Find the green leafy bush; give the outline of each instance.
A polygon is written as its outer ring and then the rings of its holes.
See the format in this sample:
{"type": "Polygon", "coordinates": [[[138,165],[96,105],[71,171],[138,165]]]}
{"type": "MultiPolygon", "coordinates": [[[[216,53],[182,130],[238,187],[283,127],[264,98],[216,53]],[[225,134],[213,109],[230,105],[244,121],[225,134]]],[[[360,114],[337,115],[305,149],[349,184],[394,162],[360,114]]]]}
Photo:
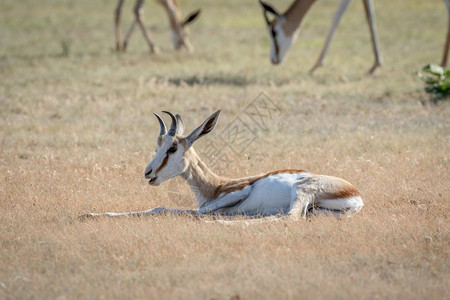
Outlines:
{"type": "Polygon", "coordinates": [[[432,94],[435,100],[441,99],[450,96],[450,70],[434,64],[430,64],[423,67],[422,71],[417,74],[419,78],[425,82],[425,92],[432,94]]]}

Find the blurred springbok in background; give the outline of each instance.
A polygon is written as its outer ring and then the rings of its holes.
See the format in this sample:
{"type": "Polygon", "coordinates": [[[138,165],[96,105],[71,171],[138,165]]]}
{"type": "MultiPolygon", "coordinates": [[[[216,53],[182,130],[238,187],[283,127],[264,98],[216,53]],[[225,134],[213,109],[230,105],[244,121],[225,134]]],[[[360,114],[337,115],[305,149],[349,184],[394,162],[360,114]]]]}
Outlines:
{"type": "MultiPolygon", "coordinates": [[[[271,60],[273,64],[277,64],[281,62],[289,49],[296,39],[298,34],[299,28],[304,17],[316,0],[295,0],[285,13],[281,14],[274,8],[270,5],[260,0],[258,0],[263,10],[265,20],[268,27],[271,43],[271,60]],[[269,20],[269,14],[273,15],[273,19],[269,20]]],[[[375,15],[372,0],[363,0],[368,24],[370,29],[373,52],[375,57],[375,61],[369,72],[373,73],[377,68],[381,66],[382,61],[377,38],[375,23],[375,15]]],[[[323,65],[323,61],[326,55],[332,38],[340,20],[348,5],[351,0],[341,0],[340,4],[336,12],[324,46],[318,59],[310,71],[311,74],[318,68],[323,65]]],[[[450,0],[444,0],[447,7],[448,18],[447,35],[442,58],[441,64],[444,68],[447,64],[450,43],[450,0]]]]}
{"type": "Polygon", "coordinates": [[[275,171],[260,175],[238,179],[231,179],[219,176],[212,172],[200,158],[192,146],[201,137],[212,131],[216,124],[219,117],[220,111],[215,112],[187,136],[183,136],[184,124],[180,116],[165,111],[171,118],[172,122],[168,132],[163,120],[159,115],[155,114],[160,124],[160,131],[157,141],[156,153],[154,157],[145,169],[145,178],[149,180],[149,185],[156,186],[167,180],[179,175],[187,181],[196,198],[198,206],[198,210],[188,210],[159,207],[152,209],[141,211],[117,213],[112,212],[104,213],[90,213],[82,217],[108,216],[112,217],[169,214],[200,216],[204,215],[264,217],[271,216],[283,216],[295,218],[318,214],[332,214],[339,217],[350,216],[360,211],[363,205],[360,193],[353,185],[342,179],[334,177],[309,173],[305,171],[288,169],[275,171]]]}
{"type": "MultiPolygon", "coordinates": [[[[181,18],[181,13],[175,0],[155,0],[164,7],[169,19],[171,38],[174,48],[177,50],[184,46],[189,51],[193,51],[194,49],[190,42],[189,37],[188,24],[194,21],[198,17],[200,10],[194,12],[184,19],[181,18]]],[[[125,51],[129,40],[135,28],[136,24],[139,26],[145,39],[149,46],[152,53],[157,53],[158,49],[153,43],[147,30],[143,22],[143,6],[146,0],[136,0],[135,5],[133,10],[135,18],[128,31],[123,42],[121,39],[120,20],[121,12],[124,0],[119,0],[116,8],[114,17],[115,23],[115,27],[116,47],[117,51],[125,51]]]]}
{"type": "MultiPolygon", "coordinates": [[[[287,52],[296,39],[299,31],[299,28],[303,19],[316,0],[295,0],[285,13],[281,14],[274,8],[270,5],[260,0],[259,0],[269,32],[271,43],[271,60],[273,64],[277,64],[281,63],[287,52]],[[270,21],[269,14],[273,15],[273,19],[270,21]]],[[[382,61],[377,38],[374,16],[374,10],[372,0],[363,0],[367,21],[369,25],[373,50],[375,57],[375,62],[369,72],[372,73],[381,65],[382,61]]],[[[350,1],[351,0],[342,0],[336,12],[324,46],[318,59],[310,71],[311,74],[322,65],[337,26],[350,1]]]]}

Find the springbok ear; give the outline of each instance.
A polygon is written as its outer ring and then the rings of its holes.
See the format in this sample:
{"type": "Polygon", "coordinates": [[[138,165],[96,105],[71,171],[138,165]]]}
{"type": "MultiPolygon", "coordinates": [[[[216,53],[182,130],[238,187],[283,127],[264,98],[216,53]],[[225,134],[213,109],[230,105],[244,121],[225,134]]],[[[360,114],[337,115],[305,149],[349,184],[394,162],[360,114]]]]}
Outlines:
{"type": "Polygon", "coordinates": [[[184,127],[184,122],[179,114],[174,115],[176,116],[177,122],[177,127],[176,134],[178,135],[182,135],[184,133],[185,125],[184,127]]]}
{"type": "Polygon", "coordinates": [[[210,116],[198,127],[190,134],[185,138],[188,148],[192,146],[196,140],[205,135],[209,133],[215,126],[218,120],[221,111],[219,110],[210,116]]]}
{"type": "Polygon", "coordinates": [[[183,27],[192,22],[198,17],[201,11],[199,8],[198,10],[192,13],[187,17],[186,17],[184,21],[181,22],[181,26],[183,27]]]}
{"type": "Polygon", "coordinates": [[[276,9],[271,6],[271,5],[260,0],[259,1],[259,2],[264,11],[264,13],[267,12],[269,12],[273,14],[278,17],[280,17],[280,15],[276,10],[276,9]]]}

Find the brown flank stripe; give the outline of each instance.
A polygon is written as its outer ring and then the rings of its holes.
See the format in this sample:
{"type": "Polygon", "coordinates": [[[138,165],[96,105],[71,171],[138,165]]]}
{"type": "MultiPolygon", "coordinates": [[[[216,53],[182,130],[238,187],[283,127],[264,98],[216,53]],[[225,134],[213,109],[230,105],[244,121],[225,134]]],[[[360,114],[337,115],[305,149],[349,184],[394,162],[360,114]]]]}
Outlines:
{"type": "Polygon", "coordinates": [[[225,193],[227,194],[235,191],[244,189],[246,186],[251,185],[260,180],[267,177],[278,174],[285,173],[291,174],[296,173],[305,173],[307,172],[303,170],[289,169],[282,169],[284,170],[279,170],[270,172],[263,175],[262,175],[251,177],[235,180],[226,183],[219,186],[215,193],[214,198],[218,198],[218,197],[221,193],[225,193]]]}

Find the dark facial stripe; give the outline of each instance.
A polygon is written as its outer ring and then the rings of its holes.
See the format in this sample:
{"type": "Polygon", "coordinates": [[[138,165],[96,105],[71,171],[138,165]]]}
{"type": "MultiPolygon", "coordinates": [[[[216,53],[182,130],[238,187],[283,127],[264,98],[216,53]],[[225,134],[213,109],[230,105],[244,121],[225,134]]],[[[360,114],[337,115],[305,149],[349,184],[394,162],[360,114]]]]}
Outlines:
{"type": "MultiPolygon", "coordinates": [[[[160,165],[155,172],[155,174],[156,174],[166,166],[168,161],[169,155],[172,153],[166,153],[166,155],[164,159],[163,160],[162,164],[160,165]]],[[[176,147],[178,146],[178,142],[176,141],[175,140],[171,147],[176,147]]]]}
{"type": "Polygon", "coordinates": [[[272,39],[274,44],[275,54],[275,55],[278,60],[279,52],[279,47],[276,37],[275,27],[273,23],[271,25],[271,29],[272,39]]]}
{"type": "Polygon", "coordinates": [[[158,174],[160,170],[162,170],[167,164],[169,156],[170,155],[166,154],[165,158],[164,158],[162,163],[155,172],[155,174],[158,174]]]}

